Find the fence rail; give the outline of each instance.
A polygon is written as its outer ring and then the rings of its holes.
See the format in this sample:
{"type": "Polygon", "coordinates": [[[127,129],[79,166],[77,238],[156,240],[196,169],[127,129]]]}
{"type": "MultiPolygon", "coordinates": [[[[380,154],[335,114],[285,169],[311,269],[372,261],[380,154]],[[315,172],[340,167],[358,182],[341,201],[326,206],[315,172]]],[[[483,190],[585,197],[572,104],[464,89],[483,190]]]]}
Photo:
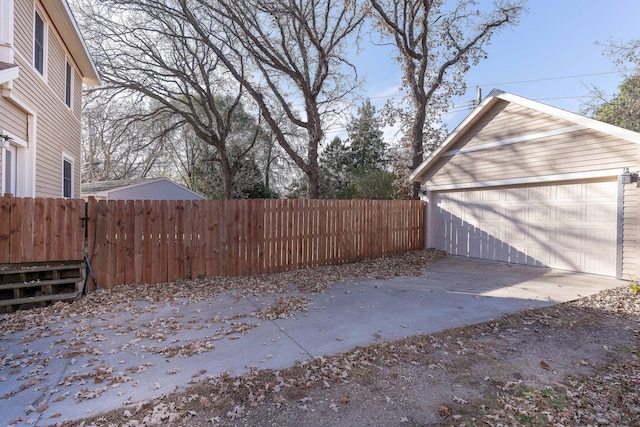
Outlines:
{"type": "MultiPolygon", "coordinates": [[[[85,224],[87,234],[86,245],[89,260],[98,285],[107,288],[122,284],[141,283],[161,283],[186,278],[262,274],[315,266],[344,263],[396,254],[424,247],[424,204],[419,201],[321,200],[242,200],[220,201],[107,201],[90,198],[87,204],[87,220],[84,224],[85,209],[84,200],[24,198],[5,197],[0,200],[0,263],[14,263],[73,260],[82,259],[85,245],[85,224]]],[[[90,283],[90,289],[95,288],[95,283],[90,283]]]]}

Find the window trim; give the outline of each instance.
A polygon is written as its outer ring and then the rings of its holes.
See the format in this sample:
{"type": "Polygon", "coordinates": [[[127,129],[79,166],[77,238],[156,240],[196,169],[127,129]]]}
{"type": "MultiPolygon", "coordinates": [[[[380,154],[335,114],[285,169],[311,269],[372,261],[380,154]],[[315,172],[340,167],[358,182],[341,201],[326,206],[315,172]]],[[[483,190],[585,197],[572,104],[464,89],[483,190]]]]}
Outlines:
{"type": "Polygon", "coordinates": [[[46,81],[47,77],[48,49],[48,25],[43,13],[37,8],[35,7],[33,17],[33,49],[32,66],[35,72],[46,81]],[[42,41],[41,50],[42,70],[39,70],[36,63],[36,54],[38,45],[37,32],[37,18],[39,18],[42,23],[42,41]]]}
{"type": "Polygon", "coordinates": [[[62,157],[62,179],[61,186],[62,184],[61,193],[63,198],[74,198],[74,174],[75,164],[73,157],[63,152],[62,157]],[[70,176],[68,180],[65,174],[65,163],[68,163],[70,166],[70,176]],[[70,191],[69,195],[65,195],[65,185],[69,181],[70,191]]]}
{"type": "Polygon", "coordinates": [[[65,104],[69,109],[73,109],[74,82],[74,71],[73,67],[67,58],[65,69],[65,104]]]}

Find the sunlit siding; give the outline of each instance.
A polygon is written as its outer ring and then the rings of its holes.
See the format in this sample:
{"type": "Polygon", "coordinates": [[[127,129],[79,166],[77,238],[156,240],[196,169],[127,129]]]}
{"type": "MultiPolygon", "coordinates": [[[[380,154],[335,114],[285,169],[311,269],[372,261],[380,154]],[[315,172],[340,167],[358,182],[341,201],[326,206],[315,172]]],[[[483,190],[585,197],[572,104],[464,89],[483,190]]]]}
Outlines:
{"type": "Polygon", "coordinates": [[[23,140],[27,140],[27,118],[26,114],[5,98],[0,97],[0,110],[2,113],[0,116],[0,129],[3,129],[23,140]]]}
{"type": "MultiPolygon", "coordinates": [[[[15,33],[14,42],[16,53],[31,61],[33,54],[33,31],[34,23],[33,18],[34,8],[34,4],[32,0],[14,0],[15,9],[14,10],[14,29],[15,33]]],[[[29,64],[31,67],[31,62],[29,64]]]]}
{"type": "Polygon", "coordinates": [[[638,261],[639,257],[638,250],[638,233],[640,229],[638,222],[640,218],[638,217],[640,198],[638,195],[638,188],[634,185],[626,185],[624,190],[623,227],[623,235],[622,262],[623,271],[622,278],[627,279],[640,278],[638,274],[638,261]]]}
{"type": "MultiPolygon", "coordinates": [[[[640,170],[639,144],[588,128],[577,129],[576,124],[543,112],[500,100],[487,111],[448,149],[449,155],[442,156],[422,177],[422,188],[455,184],[478,185],[482,183],[512,179],[529,180],[534,177],[609,170],[619,170],[621,174],[624,167],[628,167],[634,172],[640,170]],[[555,131],[561,133],[551,136],[539,137],[541,133],[555,131]],[[514,139],[519,141],[502,145],[498,143],[514,139]],[[477,151],[464,151],[475,146],[477,151]]],[[[638,235],[640,231],[640,190],[633,184],[624,186],[623,197],[622,247],[619,261],[622,265],[622,278],[640,277],[640,251],[638,235]]]]}
{"type": "Polygon", "coordinates": [[[12,94],[37,113],[36,144],[36,176],[35,181],[36,195],[42,197],[62,197],[62,156],[63,152],[74,158],[74,195],[80,196],[80,129],[81,83],[74,66],[74,90],[73,109],[71,110],[65,105],[65,76],[67,55],[60,37],[49,23],[48,16],[43,16],[48,29],[47,45],[46,82],[32,67],[32,36],[34,5],[33,1],[23,0],[16,0],[16,46],[17,50],[16,61],[20,68],[20,76],[14,83],[12,94]]]}
{"type": "MultiPolygon", "coordinates": [[[[540,138],[469,152],[461,152],[452,156],[444,156],[423,176],[423,181],[433,185],[497,180],[580,172],[627,167],[635,161],[637,154],[637,144],[589,129],[585,129],[548,137],[540,138]]],[[[549,125],[543,120],[536,120],[535,125],[521,126],[522,132],[518,133],[518,126],[506,131],[492,121],[487,123],[484,119],[470,129],[462,139],[468,143],[464,144],[457,143],[450,151],[493,143],[507,139],[530,135],[576,125],[536,111],[535,117],[547,117],[549,125]],[[476,135],[482,135],[481,143],[476,139],[476,135]]],[[[492,117],[506,126],[512,117],[527,116],[521,108],[501,108],[499,114],[492,117]]]]}

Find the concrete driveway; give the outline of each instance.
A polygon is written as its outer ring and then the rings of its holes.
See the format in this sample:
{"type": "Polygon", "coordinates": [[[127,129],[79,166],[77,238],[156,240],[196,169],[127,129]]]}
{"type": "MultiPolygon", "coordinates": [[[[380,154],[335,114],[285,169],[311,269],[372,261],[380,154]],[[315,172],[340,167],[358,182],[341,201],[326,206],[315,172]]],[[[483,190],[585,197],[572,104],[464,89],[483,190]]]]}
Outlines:
{"type": "Polygon", "coordinates": [[[256,297],[230,292],[205,301],[190,303],[185,301],[148,309],[142,301],[134,312],[114,310],[104,315],[54,321],[42,328],[1,336],[0,344],[0,425],[50,425],[61,421],[78,419],[113,409],[146,401],[169,392],[184,390],[191,382],[226,372],[239,375],[253,367],[275,369],[290,367],[297,361],[342,352],[357,346],[491,320],[505,314],[567,301],[625,284],[612,278],[449,256],[435,261],[421,276],[379,280],[367,279],[335,284],[323,294],[291,292],[287,296],[310,298],[307,312],[297,312],[294,318],[263,320],[251,314],[274,303],[275,296],[256,297]]]}

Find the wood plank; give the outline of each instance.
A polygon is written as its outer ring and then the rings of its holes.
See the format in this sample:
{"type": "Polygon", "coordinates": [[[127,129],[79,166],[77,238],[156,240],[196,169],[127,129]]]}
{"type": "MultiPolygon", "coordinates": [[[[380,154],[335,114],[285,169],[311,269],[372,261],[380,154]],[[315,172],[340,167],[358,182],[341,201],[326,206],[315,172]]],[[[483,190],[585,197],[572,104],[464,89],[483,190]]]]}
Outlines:
{"type": "Polygon", "coordinates": [[[53,245],[54,233],[53,229],[55,226],[54,222],[55,208],[55,199],[48,198],[44,200],[44,214],[43,245],[43,259],[37,261],[49,261],[54,259],[54,252],[53,245]]]}
{"type": "Polygon", "coordinates": [[[249,265],[252,260],[249,252],[248,243],[250,225],[248,223],[248,200],[238,200],[238,223],[239,227],[238,252],[239,256],[238,271],[238,276],[247,276],[249,269],[249,265]]]}
{"type": "Polygon", "coordinates": [[[113,236],[115,245],[114,249],[115,253],[115,267],[114,286],[125,284],[126,270],[125,264],[126,254],[125,234],[126,232],[125,201],[119,200],[113,202],[113,220],[114,232],[113,236]]]}
{"type": "Polygon", "coordinates": [[[209,216],[210,224],[210,235],[209,250],[211,263],[207,270],[207,275],[210,277],[222,276],[221,267],[222,243],[221,234],[221,225],[223,212],[222,209],[222,205],[220,201],[208,201],[208,205],[210,210],[209,216]]]}
{"type": "MultiPolygon", "coordinates": [[[[93,270],[95,248],[96,242],[95,238],[96,236],[97,201],[94,197],[90,196],[87,202],[86,212],[88,217],[86,223],[87,228],[86,232],[87,236],[87,258],[89,262],[89,267],[93,270]]],[[[87,291],[90,292],[96,290],[96,283],[89,273],[89,277],[87,281],[87,291]]],[[[35,203],[34,210],[36,217],[38,216],[37,207],[38,198],[33,202],[35,203]]],[[[34,245],[34,258],[36,257],[35,252],[37,248],[34,245]]],[[[34,228],[34,238],[37,234],[34,228]]]]}
{"type": "Polygon", "coordinates": [[[0,263],[9,263],[11,258],[10,251],[11,210],[11,196],[4,196],[0,198],[0,263]]]}
{"type": "Polygon", "coordinates": [[[229,268],[230,256],[229,243],[230,223],[232,220],[232,209],[231,204],[226,201],[221,201],[219,207],[221,214],[220,219],[219,230],[220,242],[219,246],[220,256],[220,276],[229,277],[229,268]]]}
{"type": "Polygon", "coordinates": [[[134,272],[135,268],[135,246],[134,242],[135,236],[135,202],[132,200],[126,200],[124,209],[123,232],[124,234],[123,239],[125,259],[124,260],[124,275],[123,284],[129,285],[135,283],[135,276],[134,272]]]}
{"type": "Polygon", "coordinates": [[[169,281],[168,276],[168,268],[169,260],[168,262],[169,244],[169,224],[168,220],[169,214],[169,202],[165,200],[160,200],[158,206],[159,211],[158,213],[159,217],[158,226],[158,243],[159,247],[158,260],[159,267],[158,272],[159,276],[158,279],[161,284],[169,281]]]}
{"type": "MultiPolygon", "coordinates": [[[[80,257],[75,259],[82,259],[84,256],[86,241],[86,231],[84,227],[80,227],[80,228],[75,235],[75,241],[76,243],[74,251],[75,251],[75,255],[80,257]]],[[[87,202],[82,199],[76,199],[76,211],[79,215],[78,216],[83,219],[79,222],[84,225],[86,222],[85,218],[86,214],[87,202]]]]}
{"type": "Polygon", "coordinates": [[[268,200],[266,210],[265,235],[265,246],[266,250],[265,257],[265,268],[264,273],[277,271],[276,250],[277,240],[277,200],[268,200]]]}
{"type": "Polygon", "coordinates": [[[257,199],[251,201],[249,213],[249,222],[251,229],[251,236],[249,240],[250,253],[252,254],[252,261],[250,265],[250,275],[256,275],[262,273],[262,263],[264,255],[264,233],[263,229],[265,208],[265,200],[257,199]]]}
{"type": "Polygon", "coordinates": [[[184,279],[185,275],[184,268],[184,251],[185,246],[184,223],[184,202],[181,200],[176,201],[175,220],[175,227],[176,231],[174,259],[175,269],[175,280],[180,279],[184,279]]]}
{"type": "Polygon", "coordinates": [[[115,239],[116,229],[115,218],[116,204],[112,201],[106,201],[105,204],[106,210],[106,214],[105,218],[106,226],[105,234],[106,238],[105,242],[106,250],[106,265],[105,276],[107,277],[105,285],[109,289],[117,286],[116,279],[116,258],[117,254],[116,247],[116,237],[115,239]]]}
{"type": "Polygon", "coordinates": [[[134,212],[133,225],[134,229],[133,234],[133,246],[134,268],[134,282],[138,284],[143,283],[144,277],[144,234],[145,210],[144,201],[140,200],[134,200],[134,212]]]}
{"type": "Polygon", "coordinates": [[[183,241],[182,260],[182,274],[181,278],[186,279],[193,278],[191,277],[192,267],[192,237],[191,233],[192,223],[192,205],[190,201],[186,200],[183,201],[182,222],[183,225],[182,230],[183,241]]]}
{"type": "Polygon", "coordinates": [[[107,238],[106,233],[107,226],[106,219],[107,214],[106,209],[106,204],[104,200],[96,201],[95,218],[95,231],[94,235],[93,256],[91,262],[95,277],[96,288],[106,288],[108,278],[106,275],[107,264],[106,266],[107,252],[106,244],[105,242],[107,238]]]}
{"type": "Polygon", "coordinates": [[[287,257],[286,270],[288,271],[294,269],[296,264],[295,253],[295,243],[294,230],[297,213],[297,206],[295,200],[286,200],[285,202],[286,226],[285,232],[286,252],[287,257]]]}
{"type": "Polygon", "coordinates": [[[142,263],[141,267],[142,271],[142,283],[152,283],[151,280],[152,273],[151,268],[153,261],[152,255],[151,228],[152,228],[151,221],[152,211],[151,200],[144,200],[143,202],[144,206],[143,215],[141,235],[142,241],[142,263]]]}
{"type": "Polygon", "coordinates": [[[66,200],[62,198],[56,198],[54,203],[53,220],[53,227],[52,234],[53,238],[52,243],[53,252],[48,260],[49,261],[53,260],[60,261],[64,260],[65,254],[65,248],[66,244],[65,239],[65,226],[67,221],[66,214],[66,200]]]}
{"type": "Polygon", "coordinates": [[[178,278],[176,274],[176,246],[177,242],[176,219],[176,213],[177,209],[175,200],[171,200],[167,202],[166,229],[166,259],[165,261],[167,281],[170,282],[174,281],[178,278]]]}
{"type": "Polygon", "coordinates": [[[327,228],[327,200],[318,200],[317,233],[316,239],[317,249],[317,265],[322,266],[326,264],[327,256],[329,230],[327,228]]]}
{"type": "Polygon", "coordinates": [[[10,200],[10,214],[11,218],[10,223],[10,263],[18,263],[23,262],[22,245],[22,228],[23,204],[21,198],[12,197],[10,200]]]}
{"type": "Polygon", "coordinates": [[[192,256],[190,278],[195,280],[201,274],[200,259],[200,244],[201,240],[200,223],[200,206],[198,201],[191,201],[191,238],[192,246],[191,258],[192,256]]]}
{"type": "MultiPolygon", "coordinates": [[[[34,248],[33,231],[35,219],[34,216],[34,202],[33,198],[23,198],[24,205],[23,214],[21,218],[22,224],[22,243],[21,241],[23,258],[27,262],[31,262],[33,259],[34,248]]],[[[82,259],[82,255],[78,258],[74,259],[82,259]]],[[[75,230],[81,227],[74,227],[75,230]]]]}
{"type": "Polygon", "coordinates": [[[160,271],[161,267],[159,263],[160,251],[160,210],[159,205],[160,201],[156,200],[152,200],[150,206],[150,227],[148,230],[147,236],[149,236],[150,265],[150,280],[147,282],[153,284],[161,282],[161,275],[160,271]]]}

